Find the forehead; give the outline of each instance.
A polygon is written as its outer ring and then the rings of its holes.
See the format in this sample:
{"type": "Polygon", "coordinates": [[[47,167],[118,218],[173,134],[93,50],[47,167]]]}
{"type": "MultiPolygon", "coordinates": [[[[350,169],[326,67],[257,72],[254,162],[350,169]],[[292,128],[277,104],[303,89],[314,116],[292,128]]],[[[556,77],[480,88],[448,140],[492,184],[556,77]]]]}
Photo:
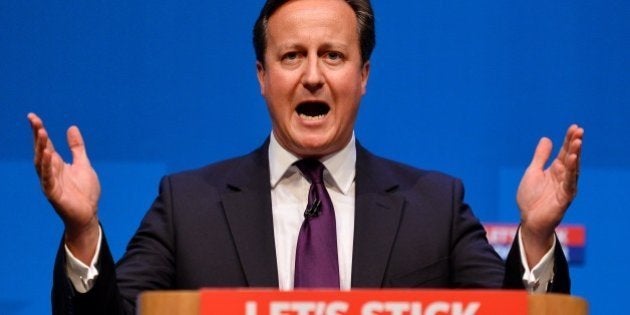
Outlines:
{"type": "Polygon", "coordinates": [[[266,32],[267,38],[271,41],[284,41],[288,39],[296,39],[305,37],[311,39],[317,35],[322,35],[328,38],[333,39],[341,37],[348,37],[349,40],[358,40],[358,33],[356,17],[352,8],[344,0],[293,0],[287,2],[281,6],[269,17],[266,32]]]}

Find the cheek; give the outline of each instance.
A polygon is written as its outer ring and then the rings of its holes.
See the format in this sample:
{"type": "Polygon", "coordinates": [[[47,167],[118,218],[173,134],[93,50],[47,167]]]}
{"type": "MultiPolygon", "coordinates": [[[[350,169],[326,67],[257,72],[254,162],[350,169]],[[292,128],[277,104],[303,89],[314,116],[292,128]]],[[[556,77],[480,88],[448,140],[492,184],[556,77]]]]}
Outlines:
{"type": "Polygon", "coordinates": [[[345,71],[332,74],[331,79],[336,83],[335,85],[340,92],[343,91],[346,95],[343,96],[353,97],[358,92],[363,91],[363,85],[362,76],[361,72],[357,71],[353,69],[352,71],[345,71]]]}
{"type": "Polygon", "coordinates": [[[341,98],[339,99],[340,111],[341,117],[340,118],[343,122],[341,127],[343,128],[353,124],[358,112],[359,106],[363,93],[363,89],[361,83],[361,81],[356,79],[356,76],[352,76],[346,79],[345,84],[342,89],[339,90],[339,95],[341,98]]]}
{"type": "Polygon", "coordinates": [[[299,77],[295,71],[288,71],[274,68],[269,71],[266,82],[276,91],[289,91],[291,87],[295,85],[299,81],[299,77]]]}
{"type": "Polygon", "coordinates": [[[363,83],[360,76],[353,72],[353,73],[340,76],[336,78],[336,85],[332,86],[333,93],[339,105],[342,105],[342,110],[345,112],[352,112],[356,110],[364,93],[363,83]]]}
{"type": "Polygon", "coordinates": [[[343,123],[341,127],[343,128],[349,126],[347,125],[352,125],[357,115],[358,110],[358,106],[353,103],[349,103],[348,105],[343,108],[342,117],[343,123]]]}

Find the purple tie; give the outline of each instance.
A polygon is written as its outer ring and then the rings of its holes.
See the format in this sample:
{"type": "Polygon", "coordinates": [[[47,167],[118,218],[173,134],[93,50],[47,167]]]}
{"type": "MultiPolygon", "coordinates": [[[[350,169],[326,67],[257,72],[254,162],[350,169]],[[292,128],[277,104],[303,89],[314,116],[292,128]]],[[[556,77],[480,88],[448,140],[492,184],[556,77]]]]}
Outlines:
{"type": "Polygon", "coordinates": [[[308,199],[308,204],[304,214],[305,218],[301,227],[298,238],[296,253],[294,288],[340,288],[335,216],[332,202],[323,182],[324,165],[316,159],[305,159],[294,163],[311,183],[308,199]]]}

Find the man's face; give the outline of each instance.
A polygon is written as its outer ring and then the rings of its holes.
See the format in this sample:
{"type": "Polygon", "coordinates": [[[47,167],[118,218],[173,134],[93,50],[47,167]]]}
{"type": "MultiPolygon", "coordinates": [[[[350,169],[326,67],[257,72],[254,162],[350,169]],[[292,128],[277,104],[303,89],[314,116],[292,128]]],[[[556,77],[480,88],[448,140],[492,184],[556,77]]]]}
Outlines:
{"type": "Polygon", "coordinates": [[[274,135],[282,146],[289,151],[301,157],[318,157],[333,153],[341,149],[347,144],[351,137],[361,98],[365,93],[369,70],[369,63],[362,64],[356,16],[351,7],[342,0],[293,0],[283,5],[269,17],[266,35],[267,45],[264,64],[257,64],[257,72],[262,94],[266,100],[272,121],[274,135]]]}

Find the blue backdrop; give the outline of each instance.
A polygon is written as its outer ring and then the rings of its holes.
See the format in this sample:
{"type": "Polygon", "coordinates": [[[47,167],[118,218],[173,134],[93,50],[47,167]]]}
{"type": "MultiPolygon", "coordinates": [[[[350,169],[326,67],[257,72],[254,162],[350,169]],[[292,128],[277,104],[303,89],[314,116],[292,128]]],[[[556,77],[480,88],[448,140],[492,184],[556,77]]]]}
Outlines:
{"type": "MultiPolygon", "coordinates": [[[[25,114],[32,110],[43,117],[59,150],[69,157],[65,144],[65,130],[71,123],[80,125],[104,189],[99,211],[116,257],[120,256],[127,241],[156,194],[158,180],[163,174],[199,166],[249,151],[263,142],[271,127],[256,81],[251,28],[263,1],[84,1],[2,0],[0,6],[0,195],[3,199],[0,214],[0,314],[42,314],[50,312],[49,295],[54,255],[62,234],[62,224],[41,194],[32,164],[32,141],[25,114]]],[[[423,168],[442,170],[462,178],[467,186],[467,199],[484,222],[519,221],[514,199],[516,186],[540,136],[547,135],[559,144],[568,125],[575,121],[586,128],[580,192],[564,222],[584,224],[588,232],[585,264],[571,267],[574,293],[588,299],[594,314],[614,312],[620,305],[630,278],[624,264],[629,260],[626,204],[630,203],[626,180],[630,174],[630,83],[630,1],[530,1],[520,2],[474,1],[462,2],[398,0],[374,2],[377,19],[377,47],[373,56],[371,76],[356,128],[357,138],[375,153],[423,168]]]]}

